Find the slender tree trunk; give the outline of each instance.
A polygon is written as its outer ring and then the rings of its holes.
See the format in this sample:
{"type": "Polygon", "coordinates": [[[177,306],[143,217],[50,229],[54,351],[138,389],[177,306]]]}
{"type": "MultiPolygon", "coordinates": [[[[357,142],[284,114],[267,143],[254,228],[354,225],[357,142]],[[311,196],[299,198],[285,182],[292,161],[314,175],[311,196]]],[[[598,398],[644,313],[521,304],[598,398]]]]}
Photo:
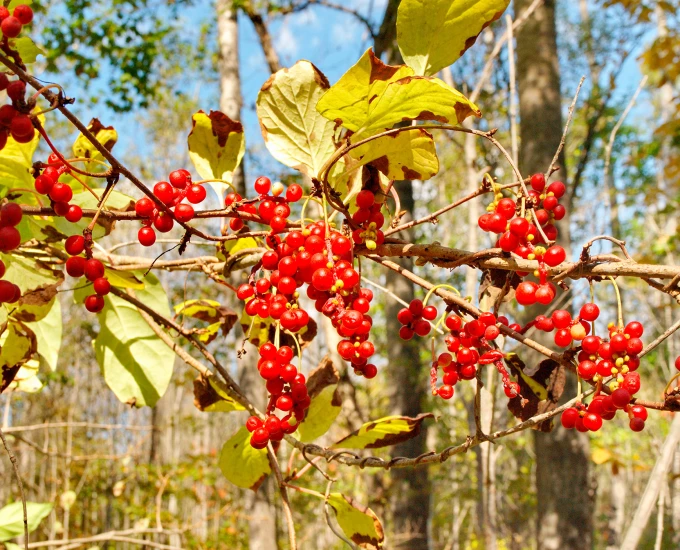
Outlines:
{"type": "MultiPolygon", "coordinates": [[[[537,505],[538,512],[537,543],[539,550],[586,549],[592,546],[592,519],[593,503],[589,481],[589,444],[587,436],[574,431],[567,431],[558,426],[552,433],[535,432],[537,505]]],[[[517,33],[517,69],[520,104],[520,168],[524,174],[547,171],[560,142],[562,131],[560,76],[555,23],[555,0],[547,0],[517,33]]],[[[561,244],[569,251],[570,237],[569,214],[557,224],[561,244]]],[[[520,13],[529,6],[531,0],[515,0],[515,12],[520,13]]],[[[565,397],[575,394],[574,381],[570,378],[564,393],[565,397]]],[[[560,177],[566,178],[565,161],[563,153],[558,161],[561,168],[560,177]]]]}

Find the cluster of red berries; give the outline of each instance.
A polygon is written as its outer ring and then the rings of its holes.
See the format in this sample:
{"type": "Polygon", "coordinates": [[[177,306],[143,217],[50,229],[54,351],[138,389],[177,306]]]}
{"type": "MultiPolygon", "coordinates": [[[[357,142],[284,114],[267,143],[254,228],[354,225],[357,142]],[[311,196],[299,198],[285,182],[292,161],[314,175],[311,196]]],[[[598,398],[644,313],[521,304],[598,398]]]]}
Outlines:
{"type": "Polygon", "coordinates": [[[143,226],[138,233],[138,240],[144,247],[152,246],[156,240],[156,234],[154,228],[161,233],[169,232],[173,227],[175,219],[180,222],[185,223],[190,221],[194,218],[195,212],[191,204],[199,204],[205,199],[207,194],[202,184],[192,184],[190,173],[184,169],[174,170],[169,175],[169,182],[163,181],[155,184],[153,190],[154,196],[172,211],[172,215],[168,215],[165,211],[159,210],[156,203],[148,197],[144,197],[138,200],[135,205],[136,214],[143,219],[143,226]],[[190,204],[184,203],[185,198],[190,204]]]}
{"type": "MultiPolygon", "coordinates": [[[[9,201],[0,208],[0,252],[9,252],[19,247],[21,243],[21,237],[19,231],[15,228],[22,221],[23,213],[20,206],[9,201]]],[[[0,303],[14,303],[18,301],[21,296],[21,289],[15,284],[4,280],[0,280],[0,299],[0,303]]],[[[6,268],[4,262],[0,261],[0,279],[5,275],[6,268]]]]}
{"type": "Polygon", "coordinates": [[[21,32],[24,25],[30,24],[33,18],[33,10],[27,5],[22,4],[15,7],[11,15],[8,8],[0,5],[0,28],[5,38],[16,38],[21,32]]]}
{"type": "MultiPolygon", "coordinates": [[[[303,194],[302,187],[297,184],[291,184],[286,190],[285,196],[282,196],[285,187],[279,182],[272,184],[269,178],[262,176],[255,181],[254,187],[258,195],[256,202],[260,202],[257,207],[252,201],[239,205],[235,208],[235,212],[241,212],[260,216],[270,227],[273,234],[280,233],[286,228],[291,211],[290,204],[299,201],[303,194]]],[[[242,201],[242,197],[237,193],[230,193],[225,198],[225,206],[229,207],[242,201]]],[[[243,228],[246,223],[239,217],[230,219],[230,229],[235,232],[243,228]]]]}
{"type": "Polygon", "coordinates": [[[648,411],[644,406],[632,404],[626,401],[625,390],[621,389],[615,391],[610,395],[597,394],[586,407],[582,402],[567,409],[562,413],[561,420],[563,427],[570,429],[576,429],[581,432],[598,431],[602,426],[604,420],[612,420],[618,410],[623,410],[629,416],[629,426],[632,431],[639,432],[643,430],[648,416],[648,411]]]}
{"type": "Polygon", "coordinates": [[[385,236],[381,229],[385,221],[383,214],[381,213],[382,203],[376,201],[376,196],[371,190],[362,190],[356,195],[355,202],[358,209],[352,216],[352,219],[359,227],[353,231],[352,236],[354,243],[359,244],[364,244],[369,250],[373,250],[384,242],[385,236]]]}
{"type": "MultiPolygon", "coordinates": [[[[517,202],[498,193],[493,203],[487,208],[488,212],[482,215],[478,221],[480,228],[487,232],[495,233],[499,235],[496,245],[506,252],[512,252],[522,258],[539,261],[539,269],[537,275],[540,280],[539,284],[531,281],[521,282],[516,291],[517,301],[522,305],[529,305],[537,302],[546,305],[552,301],[556,293],[556,287],[547,281],[547,273],[544,266],[556,267],[566,259],[566,253],[561,246],[555,245],[546,247],[540,245],[545,242],[543,235],[553,242],[557,236],[557,229],[553,222],[562,219],[565,214],[565,207],[557,202],[564,195],[566,188],[563,182],[556,181],[546,187],[544,174],[534,174],[531,178],[531,188],[528,192],[529,207],[535,210],[536,218],[540,225],[540,229],[526,217],[516,215],[517,202]]],[[[519,271],[518,275],[523,276],[527,274],[519,271]]]]}
{"type": "Polygon", "coordinates": [[[519,385],[511,381],[509,375],[502,361],[504,355],[490,345],[500,334],[499,324],[508,325],[508,320],[503,316],[497,317],[491,312],[481,313],[478,319],[463,320],[459,315],[450,315],[443,322],[450,332],[446,335],[445,340],[448,352],[441,353],[432,364],[430,376],[432,393],[438,395],[444,399],[450,399],[454,393],[454,387],[459,380],[473,380],[477,374],[477,364],[484,365],[493,363],[501,375],[503,385],[506,395],[510,398],[519,395],[519,385]],[[439,368],[443,370],[442,386],[436,387],[439,368]]]}
{"type": "Polygon", "coordinates": [[[266,382],[266,386],[270,396],[264,422],[256,416],[250,417],[246,423],[246,427],[252,434],[250,442],[254,448],[259,449],[266,447],[269,441],[280,441],[284,435],[293,433],[303,419],[311,401],[307,390],[305,377],[291,362],[294,355],[293,350],[287,346],[282,346],[278,348],[272,343],[265,343],[259,349],[260,358],[258,362],[258,370],[261,376],[266,382]],[[276,411],[280,411],[280,416],[276,415],[276,411]]]}
{"type": "Polygon", "coordinates": [[[69,204],[73,197],[73,193],[72,189],[68,184],[59,181],[60,176],[70,170],[55,152],[48,157],[48,166],[36,178],[34,183],[36,191],[41,194],[46,195],[50,198],[54,211],[58,216],[62,216],[68,221],[72,223],[78,222],[82,217],[82,210],[80,206],[73,204],[69,204]]]}
{"type": "Polygon", "coordinates": [[[433,306],[424,306],[422,301],[418,299],[413,299],[407,308],[403,308],[398,312],[397,317],[402,326],[399,332],[400,339],[408,341],[416,334],[422,337],[427,336],[430,332],[432,327],[430,321],[434,321],[438,314],[437,309],[433,306]]]}
{"type": "Polygon", "coordinates": [[[80,235],[74,235],[65,240],[65,250],[71,257],[67,259],[65,265],[66,271],[71,277],[78,278],[85,276],[87,280],[93,283],[95,294],[87,296],[84,303],[87,310],[93,313],[99,313],[103,308],[105,304],[103,296],[107,295],[110,291],[111,286],[108,280],[105,276],[105,267],[101,261],[91,257],[91,252],[86,249],[86,243],[84,237],[80,235]],[[87,257],[81,255],[84,251],[87,257]]]}
{"type": "Polygon", "coordinates": [[[5,73],[0,73],[0,91],[6,90],[8,97],[12,100],[12,104],[6,104],[0,107],[0,150],[4,148],[10,135],[19,143],[27,143],[31,141],[35,135],[35,130],[32,119],[28,114],[28,110],[24,102],[26,91],[26,84],[20,80],[10,81],[5,73]]]}
{"type": "Polygon", "coordinates": [[[591,324],[599,317],[600,311],[598,306],[593,303],[586,303],[581,308],[579,315],[573,319],[569,312],[565,310],[555,310],[549,318],[543,315],[537,316],[535,320],[527,326],[524,330],[532,326],[544,332],[551,332],[556,331],[554,337],[555,344],[561,347],[568,347],[574,341],[583,342],[591,331],[591,324]]]}

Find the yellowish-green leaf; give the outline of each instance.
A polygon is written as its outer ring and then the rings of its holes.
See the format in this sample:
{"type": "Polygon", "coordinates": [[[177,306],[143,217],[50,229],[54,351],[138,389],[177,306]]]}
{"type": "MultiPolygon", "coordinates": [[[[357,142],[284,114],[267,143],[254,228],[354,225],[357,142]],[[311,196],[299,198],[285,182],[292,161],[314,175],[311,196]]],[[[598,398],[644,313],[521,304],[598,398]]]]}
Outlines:
{"type": "MultiPolygon", "coordinates": [[[[0,257],[5,264],[7,269],[3,278],[18,285],[22,292],[22,297],[19,302],[20,306],[40,306],[48,303],[56,296],[57,288],[63,281],[63,271],[53,271],[43,264],[35,260],[16,255],[0,255],[0,257]]],[[[31,318],[26,317],[22,320],[31,321],[35,320],[39,317],[31,318]]],[[[34,310],[32,314],[39,316],[39,312],[34,310]]]]}
{"type": "Polygon", "coordinates": [[[339,373],[327,355],[315,370],[310,373],[307,383],[308,393],[311,399],[310,406],[304,419],[298,428],[299,440],[309,442],[325,434],[332,425],[340,412],[342,407],[342,402],[337,387],[339,380],[339,373]]]}
{"type": "Polygon", "coordinates": [[[19,5],[23,4],[26,5],[31,5],[33,2],[33,0],[11,0],[8,5],[7,8],[10,12],[13,12],[14,8],[19,5]]]}
{"type": "Polygon", "coordinates": [[[397,25],[397,40],[402,56],[407,64],[419,75],[434,75],[443,68],[452,64],[466,52],[474,43],[478,35],[492,22],[499,19],[509,4],[509,0],[402,0],[398,8],[397,25]]]}
{"type": "Polygon", "coordinates": [[[391,446],[410,439],[418,435],[423,421],[434,416],[432,413],[424,413],[416,417],[394,416],[385,417],[378,420],[366,423],[357,430],[336,443],[333,448],[367,449],[391,446]]]}
{"type": "Polygon", "coordinates": [[[246,238],[236,239],[229,241],[224,242],[224,246],[223,250],[230,255],[234,255],[242,250],[258,248],[259,245],[256,239],[252,237],[244,237],[246,238]]]}
{"type": "Polygon", "coordinates": [[[175,315],[180,315],[180,314],[204,320],[214,320],[219,318],[219,309],[222,307],[220,303],[214,300],[206,299],[193,299],[185,301],[174,306],[175,315]]]}
{"type": "Polygon", "coordinates": [[[26,64],[34,63],[37,59],[37,55],[46,55],[43,49],[38,46],[27,36],[21,36],[11,41],[11,47],[17,51],[21,57],[22,61],[26,64]]]}
{"type": "Polygon", "coordinates": [[[318,113],[315,107],[321,97],[330,87],[326,78],[314,65],[307,61],[300,61],[290,68],[280,70],[269,78],[260,91],[257,101],[257,112],[264,141],[269,151],[278,161],[307,175],[316,177],[324,163],[335,150],[333,139],[334,123],[318,113]]]}
{"type": "MultiPolygon", "coordinates": [[[[73,145],[73,151],[74,157],[91,159],[93,160],[77,164],[89,172],[105,172],[107,168],[107,164],[102,164],[104,158],[91,142],[83,135],[79,134],[73,145]]],[[[104,126],[97,118],[93,118],[90,122],[87,128],[96,138],[97,141],[103,145],[106,150],[111,151],[118,139],[118,135],[115,129],[111,126],[104,126]]],[[[92,181],[93,184],[103,181],[83,176],[88,181],[92,181]]]]}
{"type": "Polygon", "coordinates": [[[244,308],[240,320],[241,328],[248,339],[253,345],[258,346],[269,340],[269,329],[273,321],[271,317],[264,319],[258,316],[252,317],[246,313],[245,308],[244,308]]]}
{"type": "Polygon", "coordinates": [[[34,181],[30,175],[25,164],[13,159],[0,156],[0,188],[5,187],[3,195],[6,195],[7,190],[11,188],[32,188],[34,181]]]}
{"type": "Polygon", "coordinates": [[[355,65],[348,70],[323,96],[319,101],[316,108],[323,116],[332,121],[337,122],[351,131],[356,131],[362,126],[368,117],[369,106],[372,101],[383,93],[389,83],[414,74],[413,70],[406,65],[395,66],[385,65],[369,48],[355,65]]]}
{"type": "Polygon", "coordinates": [[[355,202],[351,200],[361,191],[363,182],[362,177],[361,162],[353,158],[349,155],[345,155],[332,168],[328,178],[329,183],[332,189],[338,193],[349,210],[351,214],[358,209],[355,202]]]}
{"type": "Polygon", "coordinates": [[[180,303],[174,307],[176,316],[182,315],[190,317],[210,323],[208,327],[202,330],[198,335],[199,339],[204,343],[208,343],[214,340],[220,330],[221,330],[224,337],[229,333],[239,318],[238,314],[234,311],[216,301],[207,299],[194,299],[180,303]]]}
{"type": "Polygon", "coordinates": [[[246,410],[243,406],[236,401],[228,394],[224,385],[212,376],[206,377],[200,376],[194,380],[194,404],[200,410],[206,412],[229,412],[246,410]]]}
{"type": "MultiPolygon", "coordinates": [[[[25,168],[26,175],[28,173],[28,169],[32,167],[32,160],[40,139],[40,135],[37,131],[32,140],[27,143],[19,143],[10,136],[5,146],[0,152],[0,159],[7,159],[15,162],[25,168]]],[[[37,116],[40,123],[44,125],[45,120],[45,116],[41,114],[37,116]]],[[[0,182],[5,185],[3,176],[0,182]]],[[[33,178],[31,178],[31,187],[28,188],[32,190],[32,184],[33,178]]]]}
{"type": "MultiPolygon", "coordinates": [[[[20,536],[24,534],[23,513],[23,506],[21,500],[7,505],[0,509],[0,541],[5,542],[12,538],[20,536]]],[[[27,523],[28,531],[31,532],[35,530],[43,519],[49,514],[52,509],[52,503],[46,503],[26,502],[27,518],[27,523]]]]}
{"type": "MultiPolygon", "coordinates": [[[[219,179],[231,182],[234,172],[240,163],[245,152],[245,136],[243,127],[241,123],[233,120],[223,113],[218,111],[212,111],[208,114],[199,110],[192,118],[193,127],[188,137],[189,156],[196,170],[204,180],[219,179]]],[[[228,186],[223,183],[215,182],[210,184],[220,198],[228,186]]]]}
{"type": "Polygon", "coordinates": [[[256,491],[259,486],[271,471],[266,449],[254,449],[250,444],[251,435],[245,427],[241,427],[223,446],[219,458],[219,466],[226,479],[238,487],[251,489],[256,491]]]}
{"type": "Polygon", "coordinates": [[[598,465],[603,464],[611,460],[613,460],[614,456],[610,450],[601,448],[596,448],[598,449],[593,450],[591,457],[593,462],[598,465]]]}
{"type": "Polygon", "coordinates": [[[335,510],[337,522],[347,537],[363,548],[381,548],[384,540],[384,533],[382,525],[375,513],[369,508],[356,503],[353,499],[340,493],[330,493],[328,500],[328,504],[335,510]]]}
{"type": "Polygon", "coordinates": [[[436,175],[439,169],[439,163],[434,142],[431,135],[426,130],[418,129],[381,137],[350,151],[351,155],[362,165],[370,163],[392,180],[426,180],[436,175]]]}
{"type": "Polygon", "coordinates": [[[42,389],[43,385],[37,375],[39,370],[39,362],[36,360],[30,360],[20,367],[9,387],[11,390],[28,393],[35,393],[42,389]]]}
{"type": "Polygon", "coordinates": [[[20,366],[26,363],[33,355],[37,349],[36,338],[32,331],[21,323],[15,322],[9,322],[5,330],[0,337],[0,392],[4,390],[7,386],[15,377],[20,366]]]}
{"type": "Polygon", "coordinates": [[[29,322],[25,324],[35,333],[37,344],[37,350],[39,354],[52,371],[56,370],[57,363],[62,340],[62,333],[63,327],[60,301],[55,298],[50,305],[48,313],[42,318],[34,322],[29,322]]]}
{"type": "Polygon", "coordinates": [[[389,84],[381,95],[369,104],[368,118],[353,137],[354,142],[386,129],[391,128],[397,124],[409,120],[433,121],[454,125],[460,123],[471,115],[481,116],[481,111],[461,93],[435,77],[412,77],[403,78],[389,84]]]}
{"type": "Polygon", "coordinates": [[[105,271],[105,275],[112,286],[120,288],[127,288],[140,290],[144,288],[144,282],[134,273],[136,272],[119,270],[106,266],[105,271]]]}

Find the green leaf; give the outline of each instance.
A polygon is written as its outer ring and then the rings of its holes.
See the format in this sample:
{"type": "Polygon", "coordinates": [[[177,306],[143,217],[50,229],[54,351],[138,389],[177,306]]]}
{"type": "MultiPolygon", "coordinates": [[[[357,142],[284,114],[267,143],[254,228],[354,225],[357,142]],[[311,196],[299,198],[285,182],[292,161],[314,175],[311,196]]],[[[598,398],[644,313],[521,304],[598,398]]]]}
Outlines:
{"type": "Polygon", "coordinates": [[[62,340],[62,329],[63,325],[60,301],[58,299],[54,299],[46,316],[35,322],[27,322],[26,325],[35,333],[37,344],[37,350],[39,354],[52,371],[56,370],[57,363],[62,340]]]}
{"type": "MultiPolygon", "coordinates": [[[[167,389],[172,373],[175,356],[172,350],[154,333],[135,306],[111,294],[105,297],[105,308],[99,315],[101,330],[94,343],[96,357],[108,385],[120,401],[138,407],[154,405],[167,389]]],[[[136,291],[136,297],[146,305],[163,316],[169,317],[170,313],[165,292],[157,279],[152,273],[145,277],[146,286],[143,290],[136,291]]]]}
{"type": "Polygon", "coordinates": [[[355,65],[346,72],[323,96],[315,108],[326,118],[337,123],[354,132],[362,126],[368,117],[369,106],[372,101],[383,93],[389,83],[414,74],[413,70],[406,65],[395,66],[385,65],[374,53],[370,47],[355,65]]]}
{"type": "MultiPolygon", "coordinates": [[[[22,297],[19,302],[19,306],[42,305],[50,303],[57,293],[57,289],[63,282],[63,271],[53,271],[34,259],[29,259],[15,254],[7,255],[0,254],[0,258],[5,263],[7,270],[4,278],[18,285],[22,292],[22,297]]],[[[36,319],[27,318],[28,322],[36,319]]]]}
{"type": "MultiPolygon", "coordinates": [[[[245,152],[245,136],[243,127],[241,123],[233,120],[223,113],[218,111],[210,111],[209,115],[199,110],[192,118],[193,127],[188,137],[189,156],[196,170],[204,180],[219,179],[231,182],[234,172],[240,163],[245,152]]],[[[210,184],[220,198],[223,194],[228,185],[219,182],[212,182],[210,184]]]]}
{"type": "Polygon", "coordinates": [[[17,6],[22,4],[30,6],[33,2],[33,0],[11,0],[8,5],[7,7],[10,12],[13,12],[14,8],[17,6]]]}
{"type": "Polygon", "coordinates": [[[509,4],[509,0],[402,0],[398,8],[397,25],[397,40],[402,56],[407,64],[419,75],[432,75],[455,62],[459,58],[473,45],[478,35],[492,22],[499,19],[509,4]]]}
{"type": "Polygon", "coordinates": [[[471,115],[481,116],[481,111],[462,94],[449,86],[440,79],[433,77],[410,76],[390,83],[382,94],[369,104],[368,117],[353,137],[354,142],[408,120],[434,121],[453,125],[458,124],[471,115]]]}
{"type": "Polygon", "coordinates": [[[0,155],[0,187],[6,188],[4,195],[10,189],[15,189],[19,188],[26,189],[31,189],[34,184],[34,180],[30,175],[28,171],[28,167],[23,163],[11,158],[0,155]]]}
{"type": "Polygon", "coordinates": [[[433,138],[426,130],[418,129],[381,137],[350,151],[350,155],[356,159],[360,165],[371,164],[392,180],[426,180],[436,175],[439,169],[439,163],[433,138]]]}
{"type": "Polygon", "coordinates": [[[22,60],[25,64],[29,64],[33,63],[37,60],[37,56],[40,55],[46,56],[45,51],[34,43],[29,36],[22,36],[10,41],[11,47],[18,52],[22,60]]]}
{"type": "Polygon", "coordinates": [[[251,435],[245,427],[241,427],[223,446],[219,458],[219,466],[226,479],[238,487],[247,488],[256,491],[260,485],[271,471],[266,449],[254,449],[250,444],[251,435]]]}
{"type": "Polygon", "coordinates": [[[290,68],[281,70],[271,76],[263,86],[258,96],[256,107],[262,133],[266,145],[272,156],[285,165],[293,168],[311,177],[317,177],[324,163],[335,150],[333,139],[334,123],[320,115],[315,108],[318,101],[329,87],[327,79],[314,65],[307,61],[300,61],[290,68]]]}
{"type": "Polygon", "coordinates": [[[128,271],[118,270],[112,267],[106,266],[105,269],[105,275],[112,286],[120,288],[127,288],[139,290],[144,288],[145,286],[144,282],[132,271],[128,271]]]}
{"type": "MultiPolygon", "coordinates": [[[[74,157],[92,159],[91,161],[76,164],[85,170],[91,172],[98,173],[105,172],[107,167],[103,162],[104,158],[91,142],[81,133],[76,139],[72,147],[73,151],[74,157]]],[[[113,126],[104,126],[97,118],[93,118],[87,127],[91,134],[93,134],[98,142],[102,144],[110,152],[118,140],[118,135],[113,126]]],[[[95,186],[102,180],[81,176],[81,178],[85,178],[86,183],[92,182],[91,188],[95,186]]]]}
{"type": "Polygon", "coordinates": [[[246,410],[245,408],[228,394],[224,385],[212,376],[206,377],[200,376],[194,380],[194,403],[197,408],[204,412],[229,412],[246,410]]]}
{"type": "Polygon", "coordinates": [[[363,548],[382,548],[382,544],[384,540],[384,533],[382,525],[375,513],[369,508],[358,504],[351,498],[339,493],[330,493],[328,500],[328,504],[335,510],[337,522],[347,537],[363,548]]]}
{"type": "Polygon", "coordinates": [[[367,449],[391,446],[413,438],[419,434],[421,425],[425,419],[434,417],[433,413],[424,413],[416,417],[394,416],[385,417],[378,420],[366,423],[361,427],[333,445],[333,448],[367,449]]]}
{"type": "Polygon", "coordinates": [[[332,425],[340,412],[342,407],[342,402],[337,388],[340,377],[332,361],[327,355],[322,360],[318,367],[310,373],[307,383],[308,393],[311,399],[310,406],[304,419],[298,427],[299,440],[305,442],[311,441],[325,434],[332,425]]]}
{"type": "MultiPolygon", "coordinates": [[[[6,541],[12,538],[23,535],[24,531],[23,518],[23,507],[21,502],[14,502],[0,509],[0,541],[6,541]]],[[[52,509],[52,503],[46,503],[26,502],[28,530],[31,532],[35,530],[43,519],[49,514],[52,509]]]]}

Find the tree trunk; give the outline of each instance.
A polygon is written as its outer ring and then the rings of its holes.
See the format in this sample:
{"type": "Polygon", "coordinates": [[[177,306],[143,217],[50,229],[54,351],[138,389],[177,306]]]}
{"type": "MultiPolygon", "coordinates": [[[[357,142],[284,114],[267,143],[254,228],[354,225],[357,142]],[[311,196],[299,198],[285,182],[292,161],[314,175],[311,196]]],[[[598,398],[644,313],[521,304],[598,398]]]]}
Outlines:
{"type": "MultiPolygon", "coordinates": [[[[575,550],[590,548],[592,544],[592,519],[593,503],[589,481],[589,442],[587,436],[574,431],[563,430],[559,425],[552,433],[535,432],[537,507],[538,512],[537,543],[539,550],[571,548],[575,550]]],[[[547,0],[517,33],[517,69],[520,106],[520,168],[524,174],[547,171],[561,140],[562,128],[560,77],[555,24],[555,0],[547,0]]],[[[557,224],[562,246],[569,250],[570,239],[569,214],[557,224]]],[[[565,398],[575,394],[575,382],[570,375],[564,394],[565,398]]],[[[520,13],[531,4],[531,0],[515,0],[515,12],[520,13]]],[[[566,178],[564,153],[557,161],[562,168],[560,176],[566,178]]]]}

